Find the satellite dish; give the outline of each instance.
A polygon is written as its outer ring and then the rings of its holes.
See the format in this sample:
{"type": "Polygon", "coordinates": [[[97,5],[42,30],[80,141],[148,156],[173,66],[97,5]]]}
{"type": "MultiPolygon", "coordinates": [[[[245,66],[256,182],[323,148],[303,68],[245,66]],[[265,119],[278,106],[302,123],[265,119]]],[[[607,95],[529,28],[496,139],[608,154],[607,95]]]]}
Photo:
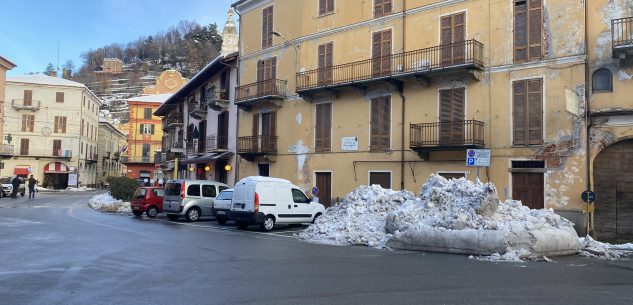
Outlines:
{"type": "Polygon", "coordinates": [[[52,132],[52,131],[50,127],[43,127],[41,130],[41,134],[46,137],[46,136],[50,136],[52,132]]]}

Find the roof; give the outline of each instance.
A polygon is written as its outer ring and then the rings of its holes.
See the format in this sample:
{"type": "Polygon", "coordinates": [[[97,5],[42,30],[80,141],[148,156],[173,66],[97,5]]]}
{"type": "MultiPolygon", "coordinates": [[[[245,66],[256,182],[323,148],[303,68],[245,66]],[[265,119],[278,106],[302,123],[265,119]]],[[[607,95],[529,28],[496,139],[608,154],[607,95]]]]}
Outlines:
{"type": "Polygon", "coordinates": [[[243,182],[253,181],[260,182],[272,182],[287,183],[292,184],[289,180],[278,178],[267,177],[261,176],[251,176],[241,179],[243,180],[238,181],[238,183],[243,182]]]}
{"type": "Polygon", "coordinates": [[[58,86],[75,87],[80,88],[88,88],[83,84],[62,78],[49,76],[44,74],[34,74],[32,75],[27,75],[7,77],[6,82],[20,83],[33,84],[45,85],[58,86]]]}
{"type": "Polygon", "coordinates": [[[237,58],[238,54],[239,53],[235,52],[230,54],[218,56],[208,64],[193,77],[182,87],[169,98],[154,112],[154,115],[163,116],[167,114],[168,105],[173,105],[178,104],[179,100],[187,96],[201,85],[210,79],[215,74],[227,67],[225,62],[233,60],[237,58]]]}
{"type": "Polygon", "coordinates": [[[11,69],[15,68],[18,65],[16,65],[7,59],[1,56],[0,57],[0,65],[4,66],[5,68],[10,70],[11,69]]]}
{"type": "Polygon", "coordinates": [[[146,102],[159,103],[163,103],[169,99],[172,95],[170,92],[169,94],[165,94],[147,95],[127,99],[128,102],[146,102]]]}

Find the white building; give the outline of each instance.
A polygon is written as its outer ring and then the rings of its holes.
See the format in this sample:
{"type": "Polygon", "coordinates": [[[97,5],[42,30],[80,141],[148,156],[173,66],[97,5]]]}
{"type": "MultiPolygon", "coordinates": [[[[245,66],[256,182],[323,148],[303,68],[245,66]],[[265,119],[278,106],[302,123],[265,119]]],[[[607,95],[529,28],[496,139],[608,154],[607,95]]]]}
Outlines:
{"type": "Polygon", "coordinates": [[[43,75],[24,75],[26,76],[8,77],[6,81],[6,101],[4,105],[4,130],[5,136],[4,143],[15,145],[14,157],[6,161],[2,175],[33,175],[39,182],[41,186],[59,188],[76,185],[73,177],[77,177],[77,182],[83,186],[95,186],[96,180],[98,126],[99,128],[98,114],[101,102],[85,85],[65,79],[43,75]]]}

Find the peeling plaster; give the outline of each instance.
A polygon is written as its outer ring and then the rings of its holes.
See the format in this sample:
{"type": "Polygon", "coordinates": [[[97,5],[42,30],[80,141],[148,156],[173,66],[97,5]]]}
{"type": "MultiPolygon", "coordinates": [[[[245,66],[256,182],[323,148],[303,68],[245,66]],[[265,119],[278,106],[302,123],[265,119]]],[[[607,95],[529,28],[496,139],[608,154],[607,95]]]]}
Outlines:
{"type": "Polygon", "coordinates": [[[310,149],[306,146],[305,146],[302,140],[298,140],[296,144],[288,146],[288,153],[296,155],[297,163],[296,177],[299,182],[299,186],[303,189],[308,189],[310,180],[306,162],[309,158],[308,154],[310,149]]]}
{"type": "Polygon", "coordinates": [[[618,78],[620,81],[624,81],[633,79],[633,75],[632,74],[628,74],[624,69],[620,69],[618,72],[618,78]]]}
{"type": "Polygon", "coordinates": [[[593,51],[598,55],[598,58],[603,58],[610,57],[612,39],[611,34],[611,20],[633,15],[633,5],[631,5],[630,0],[609,0],[607,4],[603,6],[599,12],[601,16],[601,22],[607,26],[607,30],[601,33],[596,40],[596,46],[593,51]]]}
{"type": "Polygon", "coordinates": [[[593,128],[591,131],[591,141],[594,152],[599,152],[603,150],[608,146],[612,144],[616,141],[616,136],[614,130],[610,128],[608,129],[603,129],[593,128]]]}
{"type": "Polygon", "coordinates": [[[298,125],[301,125],[302,121],[302,115],[300,111],[299,113],[297,113],[296,117],[296,121],[298,125]]]}

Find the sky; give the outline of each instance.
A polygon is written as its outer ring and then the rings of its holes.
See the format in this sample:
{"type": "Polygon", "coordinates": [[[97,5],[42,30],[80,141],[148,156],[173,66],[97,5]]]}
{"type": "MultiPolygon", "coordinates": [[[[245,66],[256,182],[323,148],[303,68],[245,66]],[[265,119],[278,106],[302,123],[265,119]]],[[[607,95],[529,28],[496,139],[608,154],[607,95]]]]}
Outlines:
{"type": "Polygon", "coordinates": [[[7,72],[8,76],[22,75],[31,72],[43,72],[48,63],[58,64],[58,42],[59,44],[59,66],[72,59],[77,70],[82,64],[80,56],[82,52],[114,43],[127,43],[135,40],[140,36],[148,36],[163,31],[183,20],[191,20],[203,25],[215,22],[221,30],[226,20],[226,13],[233,0],[179,0],[175,1],[157,0],[7,0],[3,0],[3,13],[0,19],[0,55],[18,66],[7,72]]]}

